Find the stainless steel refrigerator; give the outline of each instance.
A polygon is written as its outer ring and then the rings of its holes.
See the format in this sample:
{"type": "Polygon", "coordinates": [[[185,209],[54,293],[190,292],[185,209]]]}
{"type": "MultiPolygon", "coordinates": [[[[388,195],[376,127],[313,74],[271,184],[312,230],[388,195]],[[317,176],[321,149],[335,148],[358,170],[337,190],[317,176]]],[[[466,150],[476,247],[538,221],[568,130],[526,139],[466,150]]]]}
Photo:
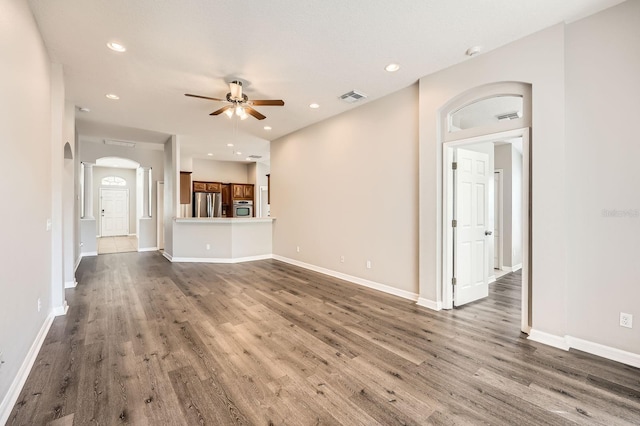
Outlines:
{"type": "Polygon", "coordinates": [[[221,193],[213,193],[195,192],[193,200],[193,217],[221,217],[222,211],[222,204],[221,193]]]}

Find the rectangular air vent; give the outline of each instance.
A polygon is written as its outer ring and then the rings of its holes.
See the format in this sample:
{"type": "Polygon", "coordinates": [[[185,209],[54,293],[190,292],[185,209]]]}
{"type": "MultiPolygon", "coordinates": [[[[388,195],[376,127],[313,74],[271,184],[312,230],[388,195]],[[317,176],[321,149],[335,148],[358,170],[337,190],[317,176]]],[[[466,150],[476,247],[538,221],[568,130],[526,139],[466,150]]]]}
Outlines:
{"type": "Polygon", "coordinates": [[[356,102],[367,97],[367,95],[363,94],[363,93],[353,90],[340,96],[340,99],[344,100],[345,102],[352,103],[356,102]]]}
{"type": "Polygon", "coordinates": [[[516,112],[511,112],[503,114],[497,115],[496,117],[499,121],[506,120],[510,120],[517,119],[522,117],[522,112],[518,111],[514,111],[516,112]]]}
{"type": "Polygon", "coordinates": [[[256,159],[259,159],[263,157],[259,155],[249,155],[248,158],[254,159],[258,160],[256,159]]]}
{"type": "Polygon", "coordinates": [[[114,140],[104,139],[104,144],[110,145],[121,146],[126,147],[133,148],[137,145],[133,142],[131,142],[119,140],[114,140]]]}

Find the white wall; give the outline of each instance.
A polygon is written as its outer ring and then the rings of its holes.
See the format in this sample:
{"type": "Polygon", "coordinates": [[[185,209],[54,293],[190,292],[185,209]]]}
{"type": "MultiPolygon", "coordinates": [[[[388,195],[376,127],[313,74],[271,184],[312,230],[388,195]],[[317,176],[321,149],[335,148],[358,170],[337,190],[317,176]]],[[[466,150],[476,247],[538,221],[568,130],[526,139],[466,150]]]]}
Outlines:
{"type": "Polygon", "coordinates": [[[19,0],[0,1],[0,55],[2,62],[0,69],[0,125],[3,134],[2,153],[0,163],[3,178],[0,182],[0,199],[4,200],[6,208],[0,209],[0,234],[4,243],[0,245],[0,347],[4,359],[0,372],[0,423],[4,422],[1,416],[11,403],[6,398],[23,362],[52,309],[51,281],[52,265],[52,234],[46,230],[46,220],[52,217],[52,147],[50,63],[42,39],[26,2],[19,0]],[[42,311],[37,311],[37,298],[42,302],[42,311]]]}
{"type": "Polygon", "coordinates": [[[164,144],[164,197],[164,252],[166,256],[171,257],[174,255],[174,218],[178,217],[179,207],[179,188],[180,140],[179,136],[172,135],[164,144]]]}
{"type": "Polygon", "coordinates": [[[228,161],[222,161],[201,159],[193,158],[192,181],[208,181],[228,183],[249,183],[247,163],[228,161]]]}
{"type": "Polygon", "coordinates": [[[636,125],[639,113],[640,85],[640,1],[628,1],[623,4],[569,25],[566,38],[567,156],[567,171],[555,178],[567,181],[569,242],[568,247],[568,287],[569,333],[574,336],[640,354],[640,315],[640,243],[640,169],[638,165],[640,146],[636,125]],[[626,329],[619,326],[619,312],[635,314],[634,329],[626,329]],[[614,210],[622,213],[608,216],[602,212],[614,210]]]}
{"type": "Polygon", "coordinates": [[[412,293],[417,293],[417,223],[418,219],[417,154],[417,86],[413,85],[389,96],[365,104],[353,110],[275,140],[271,145],[271,216],[275,217],[273,248],[276,255],[368,280],[412,293]],[[365,268],[367,259],[372,261],[372,269],[365,268]],[[345,263],[340,263],[340,256],[345,256],[345,263]]]}

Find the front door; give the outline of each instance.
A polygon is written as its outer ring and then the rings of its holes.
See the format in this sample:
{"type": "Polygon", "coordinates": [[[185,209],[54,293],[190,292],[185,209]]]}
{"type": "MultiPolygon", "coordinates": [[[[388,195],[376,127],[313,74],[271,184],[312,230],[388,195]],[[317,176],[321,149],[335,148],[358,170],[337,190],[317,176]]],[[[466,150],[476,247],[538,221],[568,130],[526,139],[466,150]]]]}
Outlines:
{"type": "Polygon", "coordinates": [[[109,189],[101,188],[101,237],[125,235],[129,235],[129,198],[127,189],[109,189]]]}
{"type": "Polygon", "coordinates": [[[457,148],[456,153],[456,160],[457,164],[454,206],[456,225],[455,231],[454,275],[456,283],[454,289],[454,304],[459,306],[488,296],[488,262],[489,250],[488,237],[485,233],[493,229],[493,224],[488,224],[489,177],[489,158],[488,154],[457,148]]]}

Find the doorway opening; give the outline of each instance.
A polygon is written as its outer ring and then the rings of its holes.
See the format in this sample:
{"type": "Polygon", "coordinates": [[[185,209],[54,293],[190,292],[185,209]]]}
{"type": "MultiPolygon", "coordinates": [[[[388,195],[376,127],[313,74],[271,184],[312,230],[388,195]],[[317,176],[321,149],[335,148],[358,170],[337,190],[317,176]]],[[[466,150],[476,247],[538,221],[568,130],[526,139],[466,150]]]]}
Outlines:
{"type": "Polygon", "coordinates": [[[515,279],[521,279],[521,332],[529,333],[530,327],[530,220],[529,216],[530,206],[530,158],[529,127],[449,142],[443,144],[443,184],[443,192],[445,199],[443,206],[443,246],[443,305],[446,310],[488,297],[489,293],[489,284],[505,273],[522,271],[507,278],[512,286],[515,279]]]}

